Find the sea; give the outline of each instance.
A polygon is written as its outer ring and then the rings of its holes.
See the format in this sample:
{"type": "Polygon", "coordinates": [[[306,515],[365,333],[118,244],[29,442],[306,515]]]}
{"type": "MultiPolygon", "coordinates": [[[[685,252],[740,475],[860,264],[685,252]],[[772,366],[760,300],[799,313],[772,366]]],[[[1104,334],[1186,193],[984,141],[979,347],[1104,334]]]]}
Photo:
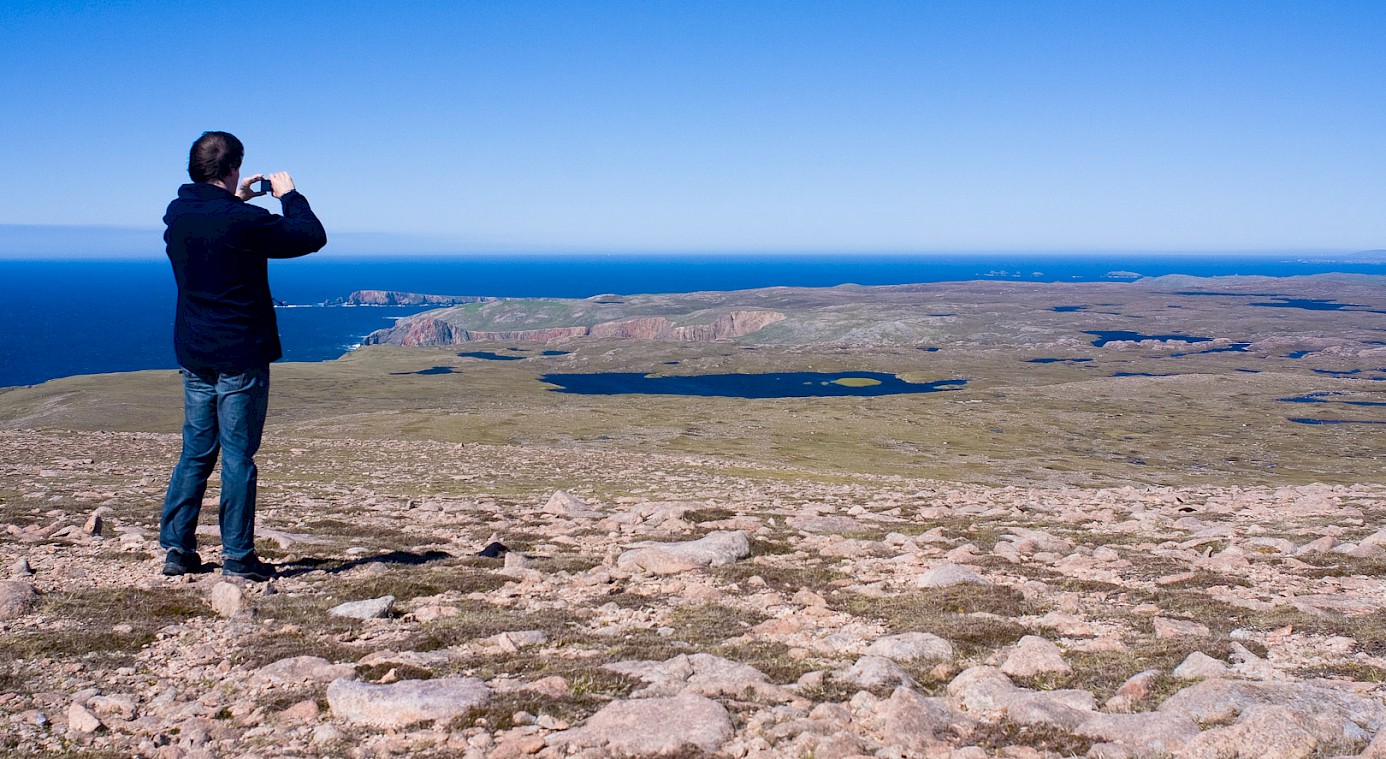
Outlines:
{"type": "MultiPolygon", "coordinates": [[[[1281,254],[1176,256],[1028,254],[908,255],[601,255],[585,254],[353,257],[333,257],[327,251],[307,258],[270,262],[273,297],[285,304],[277,310],[285,361],[327,361],[355,349],[366,335],[423,308],[326,306],[362,288],[450,295],[579,298],[602,294],[647,294],[785,286],[876,285],[981,280],[1040,282],[1128,281],[1140,276],[1179,274],[1199,276],[1244,275],[1286,276],[1338,272],[1386,275],[1386,264],[1300,259],[1281,254]]],[[[167,260],[0,260],[0,387],[30,385],[72,375],[176,368],[171,338],[176,289],[167,260]]]]}

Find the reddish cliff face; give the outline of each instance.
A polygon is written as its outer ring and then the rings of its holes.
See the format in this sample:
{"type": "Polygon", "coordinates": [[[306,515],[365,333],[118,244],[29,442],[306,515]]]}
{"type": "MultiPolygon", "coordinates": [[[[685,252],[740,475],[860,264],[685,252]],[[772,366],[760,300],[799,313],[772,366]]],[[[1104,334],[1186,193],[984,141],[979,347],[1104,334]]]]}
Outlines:
{"type": "Polygon", "coordinates": [[[448,345],[477,341],[520,342],[546,343],[583,337],[642,340],[705,341],[736,338],[756,331],[786,318],[784,314],[772,311],[746,310],[727,313],[706,324],[678,326],[665,317],[640,317],[598,324],[591,327],[580,326],[508,331],[476,331],[457,328],[430,314],[423,314],[398,321],[393,328],[376,332],[365,338],[365,344],[388,344],[414,347],[448,345]]]}
{"type": "Polygon", "coordinates": [[[591,336],[598,337],[628,339],[689,341],[708,341],[734,338],[755,332],[768,325],[786,319],[785,315],[775,311],[735,311],[719,317],[708,324],[676,326],[665,317],[641,317],[596,325],[591,328],[591,336]]]}

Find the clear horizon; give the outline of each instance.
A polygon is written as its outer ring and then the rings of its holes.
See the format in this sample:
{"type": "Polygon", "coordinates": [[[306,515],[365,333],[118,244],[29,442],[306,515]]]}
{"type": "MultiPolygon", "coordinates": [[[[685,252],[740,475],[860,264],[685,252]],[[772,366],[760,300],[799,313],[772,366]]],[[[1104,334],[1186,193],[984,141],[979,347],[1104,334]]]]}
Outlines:
{"type": "Polygon", "coordinates": [[[764,254],[1343,254],[1386,247],[1386,103],[1385,4],[1368,2],[874,3],[519,2],[493,5],[415,4],[400,10],[351,1],[327,11],[287,5],[264,17],[221,19],[220,37],[209,37],[204,9],[156,1],[129,7],[10,2],[0,29],[0,94],[16,117],[0,123],[8,181],[0,183],[0,259],[54,256],[81,237],[84,257],[159,256],[159,217],[185,175],[187,147],[203,129],[231,130],[247,144],[244,173],[288,169],[329,229],[329,254],[411,253],[764,254]]]}

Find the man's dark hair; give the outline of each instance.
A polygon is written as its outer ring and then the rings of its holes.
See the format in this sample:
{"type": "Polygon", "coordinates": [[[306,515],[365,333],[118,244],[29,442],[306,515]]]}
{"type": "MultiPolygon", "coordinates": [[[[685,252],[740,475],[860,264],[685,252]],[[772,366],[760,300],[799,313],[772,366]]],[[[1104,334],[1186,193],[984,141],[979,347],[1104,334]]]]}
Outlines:
{"type": "Polygon", "coordinates": [[[193,182],[208,182],[226,177],[241,166],[244,154],[244,148],[240,140],[230,133],[218,131],[209,131],[203,133],[194,143],[190,151],[188,173],[193,182]]]}

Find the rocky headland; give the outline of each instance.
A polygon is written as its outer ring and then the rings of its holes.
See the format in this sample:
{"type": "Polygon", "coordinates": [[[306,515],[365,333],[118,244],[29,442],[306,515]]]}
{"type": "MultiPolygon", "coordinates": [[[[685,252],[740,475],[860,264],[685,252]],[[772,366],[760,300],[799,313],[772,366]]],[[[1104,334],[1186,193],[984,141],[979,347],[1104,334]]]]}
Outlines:
{"type": "MultiPolygon", "coordinates": [[[[1354,278],[1252,281],[1168,280],[1086,286],[960,285],[600,298],[588,302],[490,301],[429,317],[469,334],[491,332],[479,351],[378,344],[325,364],[277,364],[270,429],[260,457],[259,551],[284,569],[270,585],[243,584],[213,572],[173,579],[159,576],[158,509],[178,445],[178,379],[172,371],[79,377],[0,392],[0,754],[177,757],[636,757],[1243,758],[1386,757],[1386,492],[1382,291],[1379,280],[1354,278]],[[768,399],[564,394],[539,379],[549,371],[684,373],[851,370],[887,372],[919,381],[966,376],[962,389],[927,395],[768,399]],[[714,334],[719,318],[743,312],[780,316],[749,332],[714,334]],[[511,334],[562,328],[588,329],[550,341],[511,334]],[[599,324],[644,323],[644,327],[593,334],[599,324]]],[[[203,559],[217,562],[214,479],[200,529],[203,559]]]]}

